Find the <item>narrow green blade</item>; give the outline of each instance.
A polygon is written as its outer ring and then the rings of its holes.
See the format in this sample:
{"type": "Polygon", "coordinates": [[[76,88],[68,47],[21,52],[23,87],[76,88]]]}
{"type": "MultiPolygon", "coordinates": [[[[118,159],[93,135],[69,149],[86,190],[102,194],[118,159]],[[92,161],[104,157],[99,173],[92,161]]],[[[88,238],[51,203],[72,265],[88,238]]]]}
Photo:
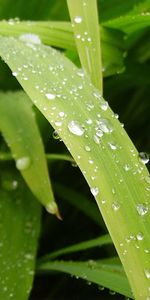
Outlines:
{"type": "Polygon", "coordinates": [[[37,250],[40,227],[40,221],[41,211],[39,203],[35,199],[17,172],[12,171],[10,167],[8,173],[1,164],[0,177],[1,181],[0,192],[0,299],[6,300],[10,299],[15,300],[27,300],[31,291],[34,273],[35,259],[37,250]]]}
{"type": "Polygon", "coordinates": [[[58,261],[41,263],[37,266],[37,271],[40,273],[46,273],[52,270],[64,272],[75,276],[78,278],[81,278],[91,283],[95,283],[101,286],[108,288],[113,291],[117,292],[125,296],[130,297],[132,298],[132,294],[126,277],[122,267],[121,264],[117,263],[117,260],[107,261],[96,261],[90,260],[87,262],[58,261]]]}
{"type": "Polygon", "coordinates": [[[85,69],[90,77],[93,84],[100,90],[101,94],[103,90],[102,64],[101,59],[101,48],[100,41],[99,26],[98,17],[97,4],[97,0],[87,0],[86,2],[83,0],[67,0],[69,11],[71,18],[73,30],[74,31],[75,39],[81,63],[83,69],[85,69]]]}
{"type": "MultiPolygon", "coordinates": [[[[20,21],[13,20],[9,21],[0,21],[0,34],[6,36],[23,37],[24,34],[30,34],[32,37],[32,34],[38,35],[41,40],[43,44],[50,45],[52,46],[70,50],[76,52],[76,47],[73,35],[73,30],[71,26],[71,23],[67,22],[62,22],[58,21],[56,22],[52,21],[48,22],[44,21],[36,22],[20,21]]],[[[102,52],[102,64],[103,76],[109,76],[117,73],[123,71],[124,63],[124,47],[123,34],[116,30],[111,30],[106,28],[100,27],[100,31],[102,52]]],[[[97,57],[98,56],[94,55],[94,61],[92,61],[93,75],[95,77],[97,72],[98,75],[101,71],[97,62],[97,57]],[[96,67],[95,69],[94,62],[96,59],[96,67]]],[[[95,78],[99,83],[99,78],[95,78]]],[[[88,41],[88,46],[91,45],[88,41]]],[[[91,48],[91,55],[93,50],[91,48]]],[[[84,48],[83,53],[84,55],[84,48]]]]}
{"type": "Polygon", "coordinates": [[[133,15],[128,15],[122,16],[116,19],[111,20],[104,23],[102,24],[105,26],[111,28],[113,28],[121,30],[128,34],[134,33],[135,32],[144,28],[150,27],[150,13],[141,13],[143,14],[133,15]]]}
{"type": "Polygon", "coordinates": [[[16,166],[20,171],[26,182],[33,193],[44,206],[52,213],[57,213],[57,207],[55,203],[53,194],[49,178],[44,149],[40,135],[30,101],[26,94],[22,92],[17,92],[15,93],[0,93],[0,130],[4,137],[12,152],[13,156],[16,161],[16,166]]]}
{"type": "Polygon", "coordinates": [[[56,257],[70,253],[72,253],[82,251],[87,251],[85,250],[90,249],[96,247],[101,247],[105,245],[111,244],[112,242],[112,241],[109,235],[107,234],[100,237],[90,240],[86,241],[73,245],[66,247],[51,253],[47,255],[46,255],[40,259],[40,262],[47,261],[56,258],[56,257]]]}
{"type": "Polygon", "coordinates": [[[72,63],[57,51],[49,47],[33,43],[24,43],[14,38],[10,38],[0,37],[0,53],[2,57],[16,74],[18,80],[29,95],[33,102],[40,110],[49,121],[58,133],[66,145],[82,171],[90,187],[91,191],[97,202],[115,245],[128,277],[135,296],[142,298],[150,296],[149,285],[149,265],[148,252],[150,240],[149,231],[150,222],[149,213],[149,202],[150,196],[149,181],[149,174],[144,164],[148,161],[146,154],[139,154],[114,114],[84,72],[75,67],[72,63]],[[25,64],[28,68],[23,68],[25,64]]]}

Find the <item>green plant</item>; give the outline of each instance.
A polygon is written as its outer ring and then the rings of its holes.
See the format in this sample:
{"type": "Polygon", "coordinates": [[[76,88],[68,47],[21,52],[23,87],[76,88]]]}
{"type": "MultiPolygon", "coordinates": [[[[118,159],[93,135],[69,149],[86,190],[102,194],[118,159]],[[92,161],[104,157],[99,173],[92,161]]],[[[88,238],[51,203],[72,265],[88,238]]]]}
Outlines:
{"type": "MultiPolygon", "coordinates": [[[[105,222],[112,239],[107,235],[56,251],[44,256],[39,255],[36,266],[37,274],[50,273],[54,271],[62,271],[108,288],[125,296],[137,299],[149,299],[150,295],[149,220],[149,187],[150,179],[148,171],[145,166],[149,159],[145,152],[138,152],[125,131],[116,114],[111,110],[108,103],[102,98],[104,82],[104,94],[107,99],[112,98],[110,105],[119,108],[122,117],[130,128],[136,131],[136,125],[143,128],[135,140],[139,148],[145,144],[145,149],[149,151],[149,145],[143,139],[143,132],[147,126],[149,102],[146,100],[142,106],[140,103],[147,93],[149,81],[147,74],[149,70],[149,49],[147,39],[149,32],[150,18],[149,11],[150,5],[149,1],[128,1],[124,5],[119,0],[112,16],[111,7],[117,3],[113,0],[108,4],[100,2],[100,15],[101,25],[99,29],[98,14],[95,0],[67,0],[72,22],[72,29],[69,22],[43,21],[36,22],[15,20],[0,21],[0,55],[12,70],[12,74],[22,86],[27,95],[19,89],[15,80],[8,82],[8,87],[4,84],[9,75],[6,66],[2,63],[3,72],[1,85],[3,89],[18,89],[13,92],[0,92],[0,127],[3,137],[0,142],[1,153],[0,158],[2,167],[4,171],[1,176],[2,205],[3,210],[1,231],[6,233],[2,239],[4,246],[2,259],[8,259],[8,272],[1,270],[2,289],[1,294],[2,299],[27,299],[32,285],[34,265],[39,233],[41,207],[34,199],[35,208],[26,207],[25,192],[30,194],[28,187],[37,199],[45,206],[47,211],[61,217],[54,199],[53,193],[46,163],[46,158],[50,163],[51,176],[55,193],[61,198],[66,200],[75,207],[75,212],[80,210],[99,226],[102,233],[106,232],[105,222]],[[94,203],[85,198],[81,192],[74,192],[64,186],[65,178],[60,185],[55,179],[63,174],[67,178],[66,185],[70,177],[75,189],[83,185],[83,190],[88,187],[80,179],[79,184],[75,183],[68,165],[60,164],[60,168],[56,170],[56,161],[61,159],[77,163],[89,185],[91,192],[95,198],[101,213],[98,213],[94,203]],[[73,261],[63,260],[55,260],[58,256],[106,245],[112,245],[112,240],[115,246],[119,256],[107,246],[107,254],[104,259],[101,254],[91,259],[81,256],[73,261]],[[50,147],[48,142],[49,134],[52,130],[45,119],[46,118],[55,130],[52,137],[57,140],[62,139],[73,157],[68,154],[61,142],[57,148],[52,138],[50,147]],[[14,232],[12,238],[14,247],[11,253],[6,242],[12,231],[7,216],[13,220],[14,232]],[[21,198],[20,211],[15,219],[11,198],[21,198]],[[28,232],[34,237],[33,244],[27,243],[26,248],[22,242],[28,232]],[[25,219],[24,213],[31,214],[37,221],[33,225],[25,219]],[[27,282],[23,289],[18,289],[21,273],[27,282]],[[18,260],[24,272],[16,272],[18,260]],[[21,179],[16,171],[16,167],[21,172],[26,184],[21,179]],[[50,45],[64,50],[64,54],[50,47],[50,45]],[[50,153],[44,154],[43,143],[50,153]],[[16,253],[24,253],[22,258],[17,258],[16,253]],[[16,233],[15,226],[21,230],[16,233]],[[12,154],[8,151],[7,142],[12,154]],[[21,262],[25,263],[26,267],[22,266],[21,262]],[[15,274],[12,278],[12,268],[15,274]],[[10,217],[6,212],[10,210],[10,217]],[[124,105],[121,101],[127,101],[124,105]],[[15,168],[13,158],[16,162],[15,168]]],[[[56,221],[49,216],[45,215],[43,226],[45,241],[48,237],[49,221],[52,225],[51,236],[57,232],[56,221]]],[[[44,244],[41,240],[41,252],[45,255],[44,244]]],[[[64,210],[64,205],[60,204],[60,212],[64,210]]],[[[78,214],[74,218],[74,225],[77,221],[78,214]]],[[[48,298],[53,299],[53,292],[48,298]]],[[[28,196],[33,199],[33,194],[28,196]]],[[[87,230],[92,230],[90,225],[87,230]]]]}

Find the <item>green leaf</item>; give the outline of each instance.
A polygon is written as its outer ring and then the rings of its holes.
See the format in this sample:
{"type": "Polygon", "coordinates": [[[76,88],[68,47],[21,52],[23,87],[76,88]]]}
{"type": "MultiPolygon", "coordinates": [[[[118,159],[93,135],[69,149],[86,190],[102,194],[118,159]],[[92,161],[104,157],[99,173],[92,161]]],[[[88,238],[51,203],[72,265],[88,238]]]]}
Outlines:
{"type": "Polygon", "coordinates": [[[105,245],[111,244],[112,242],[112,241],[109,235],[107,234],[100,237],[86,241],[73,245],[63,248],[51,253],[44,256],[45,257],[40,258],[40,263],[46,261],[56,258],[56,257],[70,253],[72,253],[82,251],[96,247],[101,247],[105,245]]]}
{"type": "Polygon", "coordinates": [[[0,293],[0,299],[6,300],[10,299],[15,300],[27,300],[29,296],[32,287],[34,272],[36,254],[37,250],[40,227],[41,209],[39,204],[28,189],[18,173],[11,170],[10,167],[8,172],[1,164],[0,177],[1,181],[0,192],[0,260],[0,280],[1,284],[0,293]]]}
{"type": "Polygon", "coordinates": [[[124,15],[131,14],[133,13],[131,12],[139,13],[139,14],[146,11],[150,8],[150,4],[149,0],[128,0],[124,1],[120,0],[108,0],[110,1],[104,0],[98,0],[100,14],[100,18],[101,22],[110,20],[111,19],[117,18],[124,15]]]}
{"type": "MultiPolygon", "coordinates": [[[[0,34],[6,36],[10,36],[19,37],[27,33],[31,34],[35,34],[39,36],[41,40],[44,44],[69,50],[73,51],[77,55],[75,43],[73,35],[73,31],[70,22],[33,22],[29,21],[25,22],[24,21],[20,22],[13,20],[10,21],[0,21],[0,34]]],[[[124,45],[123,34],[117,30],[100,27],[100,31],[102,52],[102,62],[103,76],[109,76],[119,72],[122,70],[123,72],[124,62],[124,45]]],[[[100,72],[98,68],[95,69],[94,62],[92,62],[93,72],[100,72]]],[[[96,62],[96,66],[99,67],[100,61],[97,65],[97,56],[95,55],[96,62]]],[[[91,53],[93,51],[91,48],[91,53]]],[[[100,80],[97,78],[98,82],[100,80]]]]}
{"type": "Polygon", "coordinates": [[[122,16],[116,19],[111,20],[103,23],[103,25],[109,28],[112,28],[121,30],[128,34],[131,34],[139,30],[146,28],[150,26],[150,13],[142,13],[144,14],[136,15],[132,15],[122,16]]]}
{"type": "Polygon", "coordinates": [[[89,282],[90,283],[94,283],[104,287],[108,288],[113,291],[117,292],[125,296],[130,297],[132,298],[132,294],[126,277],[122,267],[120,263],[116,260],[111,260],[107,259],[109,260],[100,261],[90,260],[87,262],[60,261],[58,261],[41,263],[37,265],[37,272],[40,273],[47,273],[53,270],[56,271],[64,272],[72,275],[76,277],[77,278],[81,278],[89,282]]]}
{"type": "Polygon", "coordinates": [[[71,17],[72,25],[75,37],[76,44],[82,67],[82,68],[86,70],[91,79],[93,83],[102,93],[103,89],[102,67],[101,54],[100,36],[99,27],[98,17],[97,4],[97,0],[89,1],[91,0],[85,1],[79,0],[73,1],[75,0],[67,0],[69,11],[71,17]]]}
{"type": "Polygon", "coordinates": [[[115,245],[129,279],[135,298],[145,298],[149,296],[149,280],[148,276],[149,266],[149,262],[147,258],[147,251],[150,243],[149,230],[150,223],[149,214],[149,201],[150,197],[149,182],[149,174],[144,164],[147,160],[142,160],[134,146],[114,114],[103,99],[96,88],[92,84],[88,77],[82,71],[78,69],[60,53],[53,49],[42,45],[31,43],[24,43],[14,38],[10,38],[0,37],[0,53],[2,57],[13,71],[17,73],[17,78],[34,103],[57,131],[60,136],[68,148],[84,175],[97,202],[115,245]],[[24,76],[28,79],[24,81],[24,76]]]}
{"type": "Polygon", "coordinates": [[[22,92],[18,92],[14,93],[0,93],[0,130],[3,135],[13,154],[13,156],[16,162],[16,166],[20,171],[26,182],[33,193],[44,206],[46,206],[49,211],[57,214],[57,207],[54,201],[54,198],[49,178],[43,146],[42,142],[30,101],[26,94],[22,92]]]}

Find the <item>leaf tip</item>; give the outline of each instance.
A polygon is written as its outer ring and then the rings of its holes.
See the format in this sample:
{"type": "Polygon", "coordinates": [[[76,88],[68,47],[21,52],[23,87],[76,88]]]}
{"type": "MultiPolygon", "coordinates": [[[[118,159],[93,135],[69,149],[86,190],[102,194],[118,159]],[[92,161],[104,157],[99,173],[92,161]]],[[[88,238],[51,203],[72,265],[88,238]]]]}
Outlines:
{"type": "Polygon", "coordinates": [[[48,213],[56,215],[56,217],[60,220],[62,220],[62,218],[57,205],[55,202],[52,202],[48,204],[45,208],[48,213]]]}

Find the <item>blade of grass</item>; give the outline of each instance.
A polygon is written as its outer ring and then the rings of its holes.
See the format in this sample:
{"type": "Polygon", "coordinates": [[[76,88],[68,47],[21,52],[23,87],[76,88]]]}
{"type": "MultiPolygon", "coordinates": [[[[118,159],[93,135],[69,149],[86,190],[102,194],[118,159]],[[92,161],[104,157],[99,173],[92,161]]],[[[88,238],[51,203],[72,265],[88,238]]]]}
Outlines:
{"type": "MultiPolygon", "coordinates": [[[[0,34],[6,36],[12,36],[16,37],[20,36],[24,34],[35,34],[39,36],[42,42],[42,43],[56,47],[73,51],[76,51],[76,47],[73,35],[73,30],[71,26],[71,23],[67,22],[58,22],[60,21],[54,22],[55,21],[47,22],[46,21],[40,22],[22,21],[22,22],[14,20],[10,21],[0,21],[0,34]]],[[[111,30],[106,28],[100,27],[100,31],[102,52],[102,62],[103,76],[109,76],[113,74],[117,73],[121,70],[123,70],[124,64],[124,59],[123,55],[124,51],[124,47],[123,34],[116,30],[111,30]]],[[[93,64],[93,72],[97,72],[95,70],[93,64]]]]}
{"type": "Polygon", "coordinates": [[[7,299],[24,300],[28,300],[32,286],[34,274],[36,252],[37,252],[38,241],[40,229],[41,211],[41,207],[29,190],[17,172],[13,172],[11,168],[7,169],[3,166],[0,170],[0,212],[0,263],[0,299],[7,300],[7,299]]]}
{"type": "Polygon", "coordinates": [[[117,260],[113,260],[97,261],[90,260],[87,262],[81,262],[63,261],[59,261],[39,263],[37,266],[37,272],[38,274],[43,273],[47,273],[53,270],[55,271],[59,271],[67,273],[77,277],[75,278],[81,278],[91,283],[95,283],[101,286],[108,288],[125,296],[130,297],[132,298],[132,294],[126,277],[122,267],[121,264],[117,263],[117,260]]]}
{"type": "MultiPolygon", "coordinates": [[[[74,161],[74,160],[70,155],[64,154],[48,153],[46,154],[45,155],[45,156],[48,162],[49,161],[55,161],[55,160],[57,161],[62,160],[67,161],[73,163],[74,161]]],[[[13,159],[13,157],[11,153],[1,152],[0,153],[0,161],[12,161],[13,159]]]]}
{"type": "Polygon", "coordinates": [[[40,258],[38,262],[43,263],[43,262],[47,262],[52,259],[59,257],[57,256],[65,255],[65,254],[77,252],[82,251],[96,247],[101,247],[105,245],[112,244],[112,241],[109,235],[107,234],[100,237],[90,240],[86,241],[60,249],[56,251],[46,255],[41,258],[40,258]]]}
{"type": "MultiPolygon", "coordinates": [[[[16,162],[16,166],[19,170],[33,193],[44,206],[49,207],[49,211],[57,214],[57,206],[55,202],[51,186],[47,168],[43,145],[41,139],[40,135],[30,101],[26,94],[22,92],[18,92],[14,93],[0,93],[0,130],[4,137],[12,152],[14,158],[16,162]]],[[[6,154],[6,158],[8,158],[8,154],[6,154]]]]}
{"type": "Polygon", "coordinates": [[[2,57],[13,71],[17,73],[17,78],[34,103],[57,131],[60,136],[68,148],[83,173],[89,185],[103,216],[129,279],[134,295],[136,299],[142,299],[150,296],[149,285],[149,267],[148,252],[150,240],[149,231],[150,222],[149,215],[149,201],[150,197],[149,182],[149,174],[137,151],[116,117],[87,76],[60,53],[51,48],[41,45],[24,43],[14,38],[0,37],[0,53],[2,57]],[[24,74],[29,79],[24,81],[24,74]],[[25,63],[27,68],[23,69],[25,63]]]}
{"type": "Polygon", "coordinates": [[[97,2],[96,0],[90,1],[92,0],[83,1],[85,0],[67,0],[68,7],[72,22],[73,29],[74,31],[76,44],[77,46],[78,52],[83,69],[87,71],[94,85],[99,89],[102,94],[103,91],[103,84],[102,69],[101,54],[100,35],[98,19],[97,2]]]}
{"type": "Polygon", "coordinates": [[[113,28],[121,30],[128,34],[131,34],[135,32],[144,28],[148,28],[150,25],[150,14],[149,12],[147,13],[148,12],[136,15],[130,15],[122,16],[116,19],[111,20],[104,23],[102,24],[105,26],[109,28],[113,28]]]}

